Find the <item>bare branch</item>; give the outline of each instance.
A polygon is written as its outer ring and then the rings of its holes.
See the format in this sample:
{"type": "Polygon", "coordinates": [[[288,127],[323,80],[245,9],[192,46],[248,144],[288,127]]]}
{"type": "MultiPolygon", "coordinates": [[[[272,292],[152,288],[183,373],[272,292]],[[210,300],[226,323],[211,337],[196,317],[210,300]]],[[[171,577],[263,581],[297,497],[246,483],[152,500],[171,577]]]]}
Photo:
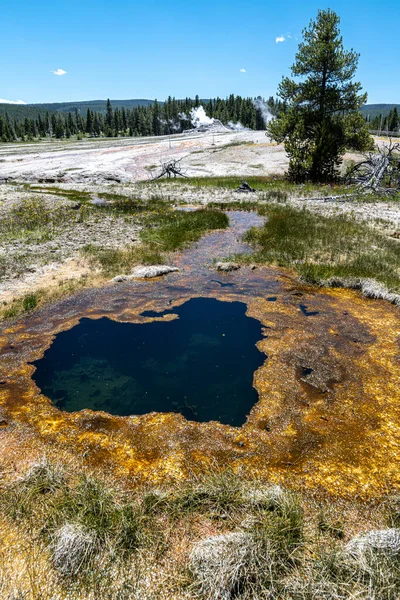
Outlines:
{"type": "Polygon", "coordinates": [[[181,159],[172,159],[167,162],[163,163],[161,167],[161,171],[158,175],[148,181],[155,181],[165,176],[169,179],[173,176],[174,178],[178,176],[187,177],[182,168],[180,164],[181,159]]]}
{"type": "Polygon", "coordinates": [[[366,192],[370,191],[381,194],[397,194],[400,190],[400,158],[398,154],[400,151],[400,143],[393,143],[390,137],[388,145],[384,145],[380,147],[376,146],[376,152],[368,154],[365,160],[354,166],[347,175],[347,180],[355,184],[356,187],[366,192]]]}

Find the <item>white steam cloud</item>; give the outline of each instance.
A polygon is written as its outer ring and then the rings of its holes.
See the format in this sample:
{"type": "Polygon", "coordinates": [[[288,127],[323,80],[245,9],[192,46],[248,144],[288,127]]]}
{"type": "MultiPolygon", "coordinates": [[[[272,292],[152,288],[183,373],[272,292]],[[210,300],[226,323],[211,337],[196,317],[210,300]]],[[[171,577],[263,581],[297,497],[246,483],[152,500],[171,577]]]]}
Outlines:
{"type": "Polygon", "coordinates": [[[259,110],[260,111],[265,124],[266,125],[274,118],[268,107],[266,103],[263,99],[259,97],[253,101],[254,103],[255,108],[259,110]]]}
{"type": "Polygon", "coordinates": [[[237,132],[244,131],[251,131],[250,129],[243,126],[240,122],[234,123],[233,121],[229,121],[227,125],[230,129],[237,132]]]}
{"type": "Polygon", "coordinates": [[[246,69],[242,68],[240,70],[241,73],[246,73],[246,69]]]}
{"type": "Polygon", "coordinates": [[[200,127],[202,125],[211,125],[214,123],[214,119],[207,116],[204,107],[200,105],[200,106],[191,109],[190,113],[191,121],[192,125],[196,128],[200,127]]]}
{"type": "Polygon", "coordinates": [[[7,104],[20,105],[24,105],[28,104],[24,101],[20,100],[12,101],[14,100],[1,99],[0,97],[0,104],[7,104]]]}
{"type": "Polygon", "coordinates": [[[54,71],[49,71],[55,75],[60,76],[67,74],[68,73],[64,70],[59,68],[60,69],[58,69],[54,71]]]}
{"type": "Polygon", "coordinates": [[[178,131],[182,128],[181,127],[180,123],[175,121],[172,119],[166,120],[159,118],[159,122],[163,125],[168,125],[170,131],[178,131]]]}

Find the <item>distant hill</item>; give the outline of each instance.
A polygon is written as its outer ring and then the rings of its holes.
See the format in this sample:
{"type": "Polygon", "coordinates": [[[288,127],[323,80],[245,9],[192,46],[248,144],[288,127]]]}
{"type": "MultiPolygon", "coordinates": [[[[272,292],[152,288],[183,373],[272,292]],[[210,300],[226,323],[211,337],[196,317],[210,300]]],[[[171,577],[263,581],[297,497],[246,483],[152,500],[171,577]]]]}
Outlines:
{"type": "MultiPolygon", "coordinates": [[[[106,106],[106,100],[91,100],[89,101],[83,101],[56,103],[28,104],[24,105],[4,104],[0,104],[0,116],[4,116],[6,113],[12,118],[19,120],[26,118],[36,118],[39,114],[43,115],[46,111],[50,113],[56,113],[60,112],[65,113],[77,111],[82,114],[85,114],[88,108],[97,112],[105,112],[106,106]]],[[[126,100],[111,100],[112,108],[131,108],[137,106],[145,106],[152,105],[155,101],[146,99],[128,99],[126,100]]]]}
{"type": "MultiPolygon", "coordinates": [[[[101,112],[105,112],[106,108],[106,100],[91,100],[89,101],[81,101],[61,103],[37,104],[27,106],[38,107],[42,110],[56,112],[74,112],[77,110],[80,112],[86,112],[89,107],[92,111],[101,112]]],[[[152,105],[155,101],[147,99],[128,99],[126,100],[111,100],[112,108],[131,108],[135,106],[145,106],[152,105]]]]}
{"type": "Polygon", "coordinates": [[[383,118],[389,115],[390,111],[396,107],[400,115],[400,104],[367,104],[362,107],[361,110],[365,117],[368,114],[371,120],[377,116],[382,115],[383,118]]]}
{"type": "MultiPolygon", "coordinates": [[[[105,113],[106,105],[106,100],[90,100],[88,101],[80,101],[56,103],[49,103],[18,105],[10,104],[0,104],[0,116],[4,117],[6,113],[12,118],[20,121],[26,118],[37,118],[39,114],[43,115],[46,111],[50,113],[66,113],[78,111],[82,115],[86,114],[88,107],[93,111],[105,113]]],[[[400,115],[400,104],[367,104],[360,109],[364,115],[369,115],[371,120],[378,115],[388,116],[389,112],[396,106],[400,115]]],[[[152,105],[155,101],[147,99],[127,99],[125,100],[111,100],[112,108],[131,108],[137,106],[145,106],[152,105]]],[[[207,102],[207,100],[202,100],[202,102],[207,102]]],[[[163,104],[163,102],[158,103],[163,104]]]]}

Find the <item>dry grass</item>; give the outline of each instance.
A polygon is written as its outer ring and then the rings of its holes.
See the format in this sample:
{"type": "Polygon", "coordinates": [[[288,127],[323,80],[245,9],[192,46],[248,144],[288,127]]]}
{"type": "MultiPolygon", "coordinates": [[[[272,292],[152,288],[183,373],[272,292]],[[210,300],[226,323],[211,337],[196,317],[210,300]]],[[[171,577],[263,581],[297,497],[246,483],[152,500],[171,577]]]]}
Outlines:
{"type": "MultiPolygon", "coordinates": [[[[286,600],[320,600],[358,599],[397,600],[400,587],[400,555],[383,551],[364,553],[361,559],[348,550],[348,530],[355,532],[372,518],[362,515],[365,507],[347,503],[320,503],[258,480],[249,480],[230,471],[212,471],[203,476],[190,476],[186,482],[128,492],[124,492],[74,469],[39,460],[21,474],[8,477],[0,486],[1,529],[2,535],[0,587],[2,598],[90,600],[100,598],[108,600],[192,599],[261,600],[275,598],[286,600]],[[338,535],[338,522],[343,533],[338,535]]],[[[381,524],[397,511],[397,501],[393,499],[376,509],[370,526],[381,524]]]]}
{"type": "Polygon", "coordinates": [[[85,221],[89,217],[90,211],[89,207],[81,207],[79,211],[72,210],[63,203],[52,205],[48,203],[40,196],[35,196],[30,198],[24,199],[18,204],[12,207],[10,211],[0,220],[0,240],[6,238],[8,241],[14,238],[23,240],[27,243],[42,243],[51,240],[59,229],[65,224],[70,224],[74,222],[81,223],[85,221]]]}
{"type": "Polygon", "coordinates": [[[38,309],[46,304],[51,303],[73,294],[87,287],[92,286],[100,285],[105,283],[105,279],[94,272],[89,276],[84,274],[79,278],[65,280],[61,280],[57,286],[51,287],[44,289],[41,288],[17,298],[16,299],[0,308],[0,321],[17,318],[18,316],[26,314],[38,309]]]}

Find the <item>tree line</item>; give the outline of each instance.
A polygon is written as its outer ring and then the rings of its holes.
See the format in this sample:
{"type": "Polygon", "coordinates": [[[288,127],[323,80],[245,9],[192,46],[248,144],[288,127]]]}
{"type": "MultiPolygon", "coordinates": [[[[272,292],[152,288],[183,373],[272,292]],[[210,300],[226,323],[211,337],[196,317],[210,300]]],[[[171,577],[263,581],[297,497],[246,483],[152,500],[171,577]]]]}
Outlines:
{"type": "Polygon", "coordinates": [[[7,114],[0,116],[0,138],[1,142],[32,141],[44,138],[68,139],[75,136],[79,139],[86,136],[95,137],[154,136],[178,133],[193,128],[191,111],[202,105],[208,117],[219,119],[223,124],[238,123],[245,127],[255,130],[264,130],[266,125],[263,114],[266,108],[273,114],[277,114],[282,108],[282,103],[271,96],[266,103],[261,97],[255,99],[232,95],[225,99],[218,98],[203,101],[197,96],[193,99],[178,100],[170,96],[165,102],[159,103],[156,99],[151,105],[143,106],[114,108],[108,99],[105,111],[94,111],[88,108],[84,116],[79,111],[64,113],[54,113],[44,112],[33,118],[12,118],[7,114]]]}
{"type": "Polygon", "coordinates": [[[371,119],[367,115],[366,120],[368,123],[369,129],[375,131],[381,131],[398,132],[400,128],[400,120],[398,112],[397,107],[394,107],[389,113],[389,115],[384,116],[380,114],[371,119]]]}

